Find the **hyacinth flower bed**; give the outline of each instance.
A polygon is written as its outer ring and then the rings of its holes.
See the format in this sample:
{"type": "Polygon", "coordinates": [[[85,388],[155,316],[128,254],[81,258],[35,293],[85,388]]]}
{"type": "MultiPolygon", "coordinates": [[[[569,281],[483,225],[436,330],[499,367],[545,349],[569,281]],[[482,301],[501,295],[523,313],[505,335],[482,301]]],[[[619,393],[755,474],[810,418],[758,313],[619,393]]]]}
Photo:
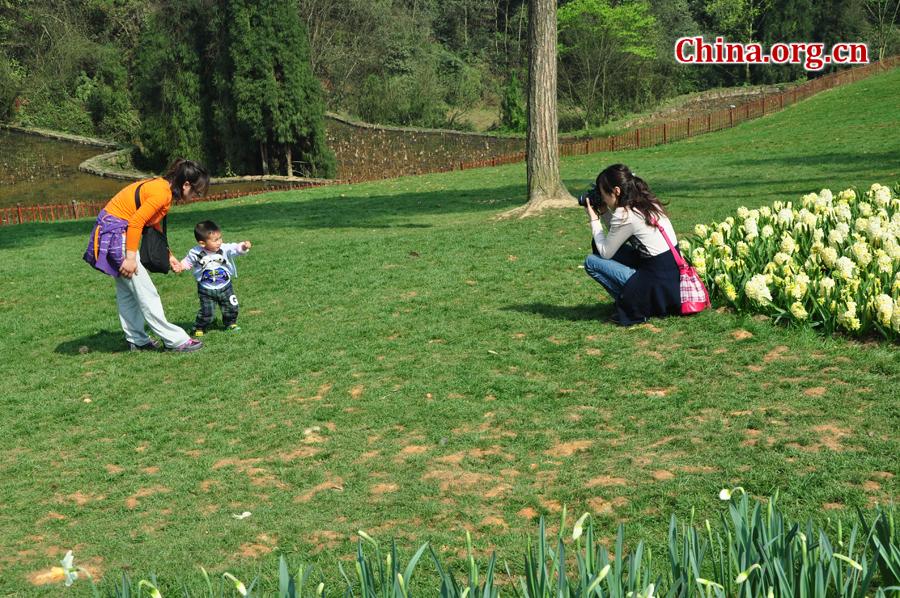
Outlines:
{"type": "Polygon", "coordinates": [[[835,195],[827,189],[804,196],[799,206],[780,202],[757,209],[738,208],[736,217],[728,217],[723,222],[695,226],[694,238],[680,240],[680,248],[704,279],[711,294],[740,312],[759,312],[776,320],[819,329],[828,334],[842,332],[861,337],[878,334],[888,340],[896,340],[900,333],[900,184],[893,189],[874,183],[869,190],[847,189],[835,195]]]}
{"type": "Polygon", "coordinates": [[[410,598],[417,596],[448,598],[499,598],[500,594],[520,598],[826,598],[844,596],[855,598],[895,596],[900,589],[900,532],[896,527],[894,507],[876,509],[870,520],[859,510],[859,523],[849,531],[826,520],[824,526],[790,521],[779,507],[777,497],[752,503],[743,488],[723,489],[718,497],[728,502],[718,522],[688,520],[680,523],[672,514],[664,553],[655,559],[648,545],[625,536],[623,524],[619,523],[614,546],[605,547],[595,532],[593,518],[586,512],[568,529],[565,508],[558,531],[549,532],[542,516],[537,539],[528,542],[523,560],[499,562],[494,553],[486,564],[477,558],[468,533],[465,563],[458,579],[426,541],[411,557],[399,551],[395,541],[383,552],[379,542],[364,531],[358,531],[357,552],[352,563],[339,564],[342,581],[326,580],[316,566],[301,566],[293,573],[282,555],[277,579],[258,576],[246,583],[228,571],[214,576],[201,567],[202,581],[190,587],[185,580],[165,580],[162,576],[132,581],[128,576],[96,583],[87,571],[75,565],[72,551],[46,575],[46,582],[83,587],[77,595],[109,596],[117,598],[177,596],[235,596],[291,598],[336,596],[370,598],[410,598]],[[417,572],[429,560],[434,569],[417,572]]]}

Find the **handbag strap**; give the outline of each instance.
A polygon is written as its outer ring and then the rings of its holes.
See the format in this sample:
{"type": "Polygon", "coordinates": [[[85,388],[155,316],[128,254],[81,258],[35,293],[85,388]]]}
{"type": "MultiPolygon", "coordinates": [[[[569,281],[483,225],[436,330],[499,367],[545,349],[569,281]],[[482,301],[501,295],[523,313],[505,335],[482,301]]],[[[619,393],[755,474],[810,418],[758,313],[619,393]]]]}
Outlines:
{"type": "Polygon", "coordinates": [[[659,230],[662,234],[666,242],[669,246],[675,260],[679,268],[683,267],[686,263],[674,246],[669,238],[662,225],[655,219],[651,215],[651,220],[653,223],[659,230]]]}
{"type": "MultiPolygon", "coordinates": [[[[138,185],[135,191],[135,198],[136,210],[139,210],[141,205],[140,196],[139,197],[140,190],[144,183],[143,181],[140,185],[138,185]]],[[[161,219],[162,231],[163,235],[167,238],[167,215],[161,219]]]]}

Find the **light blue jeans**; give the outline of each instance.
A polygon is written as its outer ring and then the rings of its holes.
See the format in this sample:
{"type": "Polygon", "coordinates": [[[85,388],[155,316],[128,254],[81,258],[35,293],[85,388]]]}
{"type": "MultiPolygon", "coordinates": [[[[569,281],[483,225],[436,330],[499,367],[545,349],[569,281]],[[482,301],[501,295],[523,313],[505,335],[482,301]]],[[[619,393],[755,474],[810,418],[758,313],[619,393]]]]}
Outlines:
{"type": "Polygon", "coordinates": [[[639,254],[637,250],[628,244],[623,244],[611,259],[605,259],[595,254],[587,255],[584,266],[586,272],[606,289],[615,301],[619,298],[626,282],[637,271],[630,265],[637,265],[639,254]]]}

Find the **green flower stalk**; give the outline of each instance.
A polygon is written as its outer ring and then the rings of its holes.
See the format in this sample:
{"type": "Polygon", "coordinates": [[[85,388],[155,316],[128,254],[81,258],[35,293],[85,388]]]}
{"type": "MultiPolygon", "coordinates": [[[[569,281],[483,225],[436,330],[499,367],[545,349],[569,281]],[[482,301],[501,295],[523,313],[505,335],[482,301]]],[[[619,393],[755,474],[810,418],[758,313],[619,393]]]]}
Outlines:
{"type": "Polygon", "coordinates": [[[844,555],[835,553],[833,556],[838,559],[842,560],[848,563],[852,567],[857,570],[862,571],[863,569],[862,565],[856,561],[849,557],[844,555]]]}

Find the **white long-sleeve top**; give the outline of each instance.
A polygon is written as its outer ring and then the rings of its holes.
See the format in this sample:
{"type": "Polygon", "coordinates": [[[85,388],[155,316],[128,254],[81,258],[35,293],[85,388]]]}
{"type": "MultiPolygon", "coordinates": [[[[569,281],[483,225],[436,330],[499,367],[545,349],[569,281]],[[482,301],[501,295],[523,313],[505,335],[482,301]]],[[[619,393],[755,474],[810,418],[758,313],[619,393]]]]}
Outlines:
{"type": "MultiPolygon", "coordinates": [[[[592,236],[602,259],[611,259],[622,245],[628,241],[640,252],[643,257],[651,257],[664,253],[670,249],[658,228],[652,224],[648,226],[645,222],[643,214],[621,206],[614,211],[608,210],[601,215],[601,220],[591,221],[592,236]],[[608,229],[608,233],[604,232],[603,223],[608,229]]],[[[673,244],[677,243],[675,232],[668,217],[664,216],[656,220],[663,226],[670,240],[673,244]]]]}

